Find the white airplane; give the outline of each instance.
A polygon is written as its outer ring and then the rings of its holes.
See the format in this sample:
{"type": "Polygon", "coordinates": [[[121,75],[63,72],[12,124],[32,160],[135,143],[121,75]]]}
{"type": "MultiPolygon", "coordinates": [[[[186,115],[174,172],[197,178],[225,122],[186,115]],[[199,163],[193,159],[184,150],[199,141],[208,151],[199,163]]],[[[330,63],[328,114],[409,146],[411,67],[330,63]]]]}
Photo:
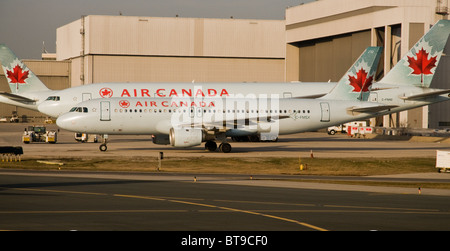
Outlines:
{"type": "MultiPolygon", "coordinates": [[[[130,97],[95,99],[79,103],[69,112],[58,117],[57,124],[60,128],[76,132],[102,134],[149,134],[154,135],[154,143],[161,144],[170,144],[175,147],[185,147],[194,146],[206,141],[205,148],[211,151],[217,150],[217,141],[221,142],[219,149],[224,152],[231,152],[231,145],[225,141],[227,137],[260,134],[265,134],[276,137],[280,134],[288,134],[313,130],[349,121],[358,120],[376,115],[381,111],[393,108],[383,104],[361,101],[361,97],[366,95],[365,91],[376,73],[374,68],[368,66],[378,63],[382,49],[381,47],[369,47],[349,70],[332,91],[324,97],[315,99],[303,99],[281,98],[277,95],[271,95],[266,97],[253,95],[216,98],[203,97],[187,98],[142,98],[130,97]],[[328,98],[348,88],[349,76],[359,79],[359,90],[347,92],[344,96],[338,100],[328,98]],[[360,79],[363,74],[365,79],[360,79]]],[[[107,151],[106,141],[99,148],[103,151],[107,151]]]]}
{"type": "MultiPolygon", "coordinates": [[[[0,60],[8,82],[11,92],[0,92],[0,102],[29,109],[38,111],[49,116],[57,118],[60,115],[68,111],[76,104],[90,99],[120,97],[120,98],[139,97],[145,98],[152,97],[164,98],[183,97],[227,97],[231,95],[243,94],[244,95],[251,94],[260,95],[277,94],[281,97],[291,98],[317,98],[325,95],[337,84],[328,82],[290,83],[98,83],[85,85],[69,88],[62,90],[49,90],[40,80],[9,48],[0,43],[0,60]]],[[[378,65],[370,65],[376,69],[378,65]]]]}
{"type": "MultiPolygon", "coordinates": [[[[372,84],[368,100],[382,103],[389,106],[397,106],[389,111],[381,114],[383,115],[402,111],[449,100],[450,86],[446,89],[436,89],[430,88],[431,83],[439,64],[442,55],[450,34],[450,20],[440,20],[424,35],[396,65],[390,70],[386,76],[376,83],[372,84]]],[[[441,72],[449,69],[440,68],[441,72]]]]}
{"type": "MultiPolygon", "coordinates": [[[[218,147],[214,140],[222,141],[220,149],[228,153],[232,148],[225,140],[227,136],[261,133],[278,134],[294,133],[318,129],[350,121],[359,120],[406,110],[448,100],[450,89],[433,89],[429,87],[447,42],[450,31],[450,20],[439,20],[416,44],[379,83],[372,84],[374,70],[369,70],[370,60],[362,60],[368,52],[376,48],[369,48],[356,62],[327,96],[312,100],[300,99],[256,100],[249,98],[218,101],[219,105],[206,100],[199,103],[192,101],[184,107],[176,99],[146,98],[120,98],[98,99],[78,104],[72,111],[58,118],[57,122],[60,127],[70,130],[89,133],[112,134],[154,134],[154,143],[169,143],[175,146],[194,146],[206,140],[205,149],[214,150],[218,147]],[[247,105],[234,106],[248,102],[261,109],[254,109],[255,113],[247,105]],[[225,104],[231,104],[232,108],[228,108],[225,104]],[[185,117],[180,120],[180,112],[185,117]],[[381,103],[364,102],[368,100],[381,103]]],[[[100,146],[100,150],[106,150],[106,141],[100,146]]]]}

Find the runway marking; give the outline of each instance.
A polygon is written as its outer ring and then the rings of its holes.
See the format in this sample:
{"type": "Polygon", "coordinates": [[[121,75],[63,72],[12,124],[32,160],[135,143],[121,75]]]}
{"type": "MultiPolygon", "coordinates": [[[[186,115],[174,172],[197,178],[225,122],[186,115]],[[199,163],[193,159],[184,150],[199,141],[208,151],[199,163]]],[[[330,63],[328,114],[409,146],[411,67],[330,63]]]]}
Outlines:
{"type": "Polygon", "coordinates": [[[215,200],[213,201],[222,202],[240,203],[258,204],[275,205],[285,205],[302,206],[306,206],[311,207],[316,206],[318,205],[312,204],[303,204],[291,203],[273,202],[268,202],[250,201],[246,201],[228,200],[215,200]]]}
{"type": "Polygon", "coordinates": [[[158,210],[151,210],[153,209],[145,210],[136,210],[130,209],[132,210],[75,210],[55,211],[49,210],[45,211],[0,211],[0,214],[54,214],[65,214],[86,213],[156,213],[160,212],[165,213],[175,213],[190,212],[187,210],[164,210],[166,209],[158,210]]]}
{"type": "Polygon", "coordinates": [[[93,195],[107,195],[106,193],[102,193],[84,192],[75,191],[57,190],[42,189],[28,188],[16,188],[2,187],[0,188],[9,189],[19,190],[30,191],[47,192],[64,193],[78,194],[93,195]]]}
{"type": "Polygon", "coordinates": [[[155,200],[159,200],[159,201],[163,200],[176,203],[186,204],[205,207],[222,209],[223,210],[243,213],[261,216],[265,217],[284,221],[293,223],[304,226],[308,228],[309,228],[320,231],[328,231],[328,230],[306,223],[295,220],[277,216],[246,210],[232,208],[212,205],[201,203],[191,202],[179,200],[169,199],[165,199],[154,197],[138,196],[132,195],[128,195],[114,194],[114,196],[132,198],[146,199],[155,200]]]}
{"type": "Polygon", "coordinates": [[[439,212],[439,210],[435,209],[423,209],[405,208],[398,208],[380,207],[372,207],[354,206],[335,205],[324,205],[324,207],[329,207],[346,208],[365,209],[375,209],[384,210],[407,211],[424,211],[428,212],[430,211],[439,212]]]}

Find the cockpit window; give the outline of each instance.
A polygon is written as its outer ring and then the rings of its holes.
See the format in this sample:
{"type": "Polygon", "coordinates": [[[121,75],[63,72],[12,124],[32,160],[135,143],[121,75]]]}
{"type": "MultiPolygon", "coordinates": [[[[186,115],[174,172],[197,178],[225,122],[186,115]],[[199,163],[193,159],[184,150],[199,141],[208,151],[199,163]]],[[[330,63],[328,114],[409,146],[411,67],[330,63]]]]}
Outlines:
{"type": "Polygon", "coordinates": [[[88,113],[88,108],[86,107],[74,107],[68,112],[77,112],[84,113],[88,113]]]}
{"type": "Polygon", "coordinates": [[[60,101],[60,96],[50,96],[45,100],[50,101],[60,101]]]}

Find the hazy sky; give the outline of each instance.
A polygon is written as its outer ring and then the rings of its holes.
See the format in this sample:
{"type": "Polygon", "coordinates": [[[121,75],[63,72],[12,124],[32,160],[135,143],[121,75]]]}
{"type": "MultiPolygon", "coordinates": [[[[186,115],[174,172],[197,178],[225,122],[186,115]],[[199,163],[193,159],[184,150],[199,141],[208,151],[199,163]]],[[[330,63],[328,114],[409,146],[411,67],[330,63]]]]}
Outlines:
{"type": "Polygon", "coordinates": [[[126,0],[4,0],[0,0],[0,43],[4,43],[14,51],[20,59],[41,59],[43,41],[48,52],[56,52],[56,29],[78,19],[83,15],[119,15],[120,11],[123,15],[133,16],[175,17],[177,14],[182,17],[217,18],[228,18],[232,16],[237,19],[284,19],[286,7],[298,5],[315,0],[126,0]]]}

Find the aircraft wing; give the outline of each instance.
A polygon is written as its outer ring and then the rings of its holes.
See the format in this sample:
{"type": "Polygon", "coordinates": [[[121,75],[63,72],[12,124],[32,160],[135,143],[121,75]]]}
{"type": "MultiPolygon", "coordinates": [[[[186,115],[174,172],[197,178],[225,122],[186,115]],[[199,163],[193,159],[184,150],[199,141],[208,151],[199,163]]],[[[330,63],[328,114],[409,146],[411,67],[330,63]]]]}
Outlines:
{"type": "Polygon", "coordinates": [[[0,92],[0,96],[3,96],[11,100],[25,104],[30,104],[35,103],[35,100],[30,99],[22,96],[10,93],[4,92],[0,92]]]}
{"type": "Polygon", "coordinates": [[[318,94],[306,96],[297,96],[291,98],[300,99],[314,99],[322,97],[326,95],[328,93],[324,93],[322,94],[318,94]]]}
{"type": "Polygon", "coordinates": [[[225,130],[232,129],[226,127],[232,125],[234,128],[234,126],[243,125],[254,125],[263,122],[273,122],[274,120],[283,119],[289,118],[291,116],[274,116],[276,117],[268,116],[261,116],[259,117],[246,118],[238,119],[231,119],[227,120],[227,119],[215,121],[202,121],[186,124],[188,123],[179,125],[185,127],[195,127],[193,126],[208,128],[224,128],[225,130]]]}
{"type": "Polygon", "coordinates": [[[351,107],[347,109],[348,112],[353,113],[375,113],[390,109],[397,107],[399,106],[391,105],[379,105],[379,106],[361,107],[351,107]]]}
{"type": "Polygon", "coordinates": [[[437,96],[444,94],[450,93],[450,89],[445,89],[447,90],[438,90],[430,92],[428,92],[420,94],[410,96],[406,96],[400,97],[401,99],[406,100],[417,100],[424,99],[432,97],[437,96]]]}

